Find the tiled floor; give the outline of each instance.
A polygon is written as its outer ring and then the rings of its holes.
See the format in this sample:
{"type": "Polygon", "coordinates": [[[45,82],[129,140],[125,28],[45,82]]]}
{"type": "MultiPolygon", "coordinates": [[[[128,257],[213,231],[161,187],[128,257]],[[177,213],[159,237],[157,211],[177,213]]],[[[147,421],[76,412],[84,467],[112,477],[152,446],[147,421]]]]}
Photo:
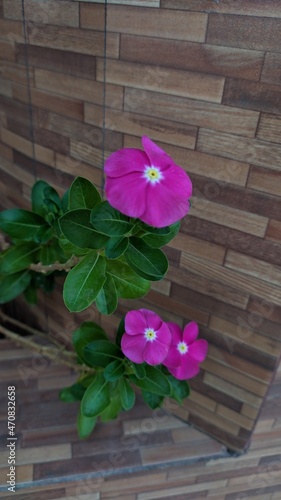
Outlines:
{"type": "Polygon", "coordinates": [[[10,342],[3,340],[0,346],[1,393],[0,428],[1,439],[0,462],[0,499],[9,500],[11,494],[7,489],[7,418],[6,413],[7,385],[16,385],[17,477],[17,491],[13,496],[23,500],[55,500],[61,498],[69,500],[91,500],[108,499],[137,500],[168,499],[183,500],[203,498],[218,500],[238,500],[254,498],[266,500],[281,500],[281,369],[277,374],[254,434],[250,448],[246,454],[235,457],[229,455],[225,447],[204,434],[162,411],[152,412],[139,401],[133,410],[114,422],[99,424],[91,438],[81,442],[77,436],[75,424],[77,405],[63,403],[58,400],[58,389],[71,383],[75,378],[67,368],[58,365],[46,366],[47,362],[19,347],[15,348],[10,342]]]}

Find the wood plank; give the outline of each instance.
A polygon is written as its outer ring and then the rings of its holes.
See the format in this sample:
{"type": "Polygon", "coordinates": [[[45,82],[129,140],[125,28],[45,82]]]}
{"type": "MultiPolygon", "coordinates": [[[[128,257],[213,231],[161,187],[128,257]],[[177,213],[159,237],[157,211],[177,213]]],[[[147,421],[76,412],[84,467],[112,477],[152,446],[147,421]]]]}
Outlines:
{"type": "Polygon", "coordinates": [[[223,264],[224,260],[225,252],[225,247],[221,246],[196,238],[181,233],[177,233],[176,237],[167,245],[189,254],[193,255],[215,262],[219,264],[223,264]]]}
{"type": "Polygon", "coordinates": [[[251,328],[246,326],[241,328],[239,325],[230,322],[216,316],[211,316],[209,327],[215,331],[221,333],[227,337],[234,340],[235,342],[245,344],[251,347],[252,346],[257,350],[259,350],[268,354],[271,356],[279,358],[280,354],[281,345],[279,341],[274,341],[254,332],[251,328]]]}
{"type": "Polygon", "coordinates": [[[256,396],[249,392],[230,383],[223,380],[217,376],[213,375],[214,374],[205,373],[204,378],[204,382],[208,385],[216,388],[223,392],[226,392],[227,394],[231,393],[234,398],[235,396],[238,400],[243,401],[259,409],[262,403],[262,398],[256,396]]]}
{"type": "Polygon", "coordinates": [[[267,0],[266,3],[262,0],[235,0],[235,5],[232,0],[224,0],[223,3],[215,2],[210,4],[209,0],[162,0],[161,7],[163,8],[187,10],[212,13],[225,14],[232,14],[250,16],[257,16],[274,17],[276,18],[281,17],[281,8],[279,0],[267,0]]]}
{"type": "MultiPolygon", "coordinates": [[[[80,100],[91,102],[102,106],[104,95],[104,88],[102,83],[93,81],[88,79],[83,79],[59,73],[41,69],[35,69],[35,84],[37,89],[48,91],[57,94],[80,100]]],[[[108,84],[106,87],[106,97],[108,106],[114,105],[114,108],[121,109],[123,104],[123,89],[119,86],[108,84]]]]}
{"type": "Polygon", "coordinates": [[[281,70],[280,66],[281,60],[281,54],[276,53],[272,52],[267,52],[265,56],[265,58],[261,77],[261,81],[264,82],[279,85],[281,85],[281,70]]]}
{"type": "Polygon", "coordinates": [[[3,128],[1,129],[0,130],[0,137],[3,142],[7,145],[14,149],[15,149],[28,156],[31,157],[33,156],[33,147],[32,142],[14,133],[9,130],[3,128]]]}
{"type": "Polygon", "coordinates": [[[280,143],[281,125],[281,119],[278,115],[266,114],[262,113],[257,132],[257,138],[267,141],[276,143],[280,143]]]}
{"type": "Polygon", "coordinates": [[[202,128],[199,132],[197,147],[199,151],[211,154],[215,154],[220,156],[251,163],[255,165],[277,170],[281,170],[280,163],[281,148],[280,144],[270,144],[266,142],[258,140],[251,140],[247,138],[235,136],[230,134],[218,133],[213,130],[207,130],[202,128]]]}
{"type": "Polygon", "coordinates": [[[270,113],[281,114],[281,89],[280,85],[276,85],[260,82],[253,82],[235,79],[227,79],[225,85],[222,103],[225,105],[234,106],[240,108],[250,109],[270,113]]]}
{"type": "Polygon", "coordinates": [[[5,20],[0,18],[0,38],[9,42],[10,42],[13,46],[15,42],[20,43],[24,43],[24,38],[23,27],[22,22],[5,20]]]}
{"type": "Polygon", "coordinates": [[[240,425],[241,427],[249,430],[253,430],[256,421],[244,415],[237,413],[230,409],[223,406],[224,405],[218,404],[216,412],[217,411],[218,415],[222,416],[231,421],[235,423],[240,425]]]}
{"type": "MultiPolygon", "coordinates": [[[[58,2],[55,0],[25,0],[24,10],[25,18],[28,22],[39,24],[48,24],[62,26],[79,27],[79,4],[76,4],[68,0],[61,0],[58,2]]],[[[18,20],[22,21],[22,4],[21,0],[13,0],[12,4],[9,0],[4,0],[4,15],[6,19],[18,20]]]]}
{"type": "Polygon", "coordinates": [[[280,221],[270,220],[269,223],[266,234],[266,239],[268,239],[278,243],[281,243],[281,223],[280,221]]]}
{"type": "MultiPolygon", "coordinates": [[[[26,66],[20,65],[18,65],[14,63],[6,61],[2,61],[0,67],[0,77],[25,85],[27,85],[27,71],[26,66]]],[[[32,78],[32,71],[30,71],[30,75],[32,78]]]]}
{"type": "Polygon", "coordinates": [[[249,177],[247,183],[247,188],[254,189],[259,191],[268,193],[273,195],[280,196],[281,172],[264,168],[252,166],[250,172],[249,177]]]}
{"type": "Polygon", "coordinates": [[[0,93],[3,97],[4,96],[12,98],[12,83],[11,81],[4,78],[0,77],[0,93]]]}
{"type": "Polygon", "coordinates": [[[250,276],[253,276],[267,282],[281,286],[281,271],[280,267],[274,266],[268,263],[258,259],[230,250],[228,250],[226,254],[226,259],[224,265],[231,269],[235,269],[250,276]]]}
{"type": "Polygon", "coordinates": [[[242,231],[243,232],[261,237],[264,237],[267,227],[268,219],[265,217],[231,207],[193,196],[192,199],[192,206],[190,210],[190,215],[191,215],[225,226],[242,231]]]}
{"type": "Polygon", "coordinates": [[[154,141],[161,141],[165,143],[175,144],[194,149],[197,135],[197,128],[190,125],[179,124],[162,119],[150,117],[135,113],[124,112],[106,107],[104,118],[102,108],[85,102],[85,122],[102,127],[104,119],[106,129],[131,134],[138,136],[147,135],[154,141]]]}
{"type": "Polygon", "coordinates": [[[160,37],[179,40],[187,40],[197,42],[204,42],[205,38],[207,23],[207,15],[203,13],[191,12],[168,12],[163,9],[157,9],[153,11],[153,17],[150,9],[135,7],[109,6],[107,13],[107,28],[109,32],[128,33],[136,35],[153,36],[157,33],[157,37],[160,37]]]}
{"type": "Polygon", "coordinates": [[[219,282],[233,287],[241,291],[255,295],[277,305],[281,304],[281,289],[275,285],[272,285],[254,277],[245,275],[241,273],[217,264],[183,253],[181,259],[181,266],[197,274],[210,280],[219,282]]]}
{"type": "Polygon", "coordinates": [[[239,109],[212,103],[203,103],[202,101],[164,94],[136,89],[125,88],[125,102],[124,109],[129,112],[132,111],[138,113],[188,124],[203,127],[240,134],[249,137],[254,137],[259,116],[258,112],[239,109]]]}
{"type": "MultiPolygon", "coordinates": [[[[166,93],[170,95],[176,95],[216,103],[221,103],[225,79],[220,76],[211,75],[180,70],[167,69],[158,65],[154,65],[144,66],[143,64],[127,62],[118,60],[107,59],[106,64],[106,81],[113,84],[166,93]]],[[[97,58],[97,81],[103,82],[104,78],[104,63],[103,59],[97,58]]]]}
{"type": "MultiPolygon", "coordinates": [[[[229,286],[226,282],[224,283],[218,280],[212,280],[194,271],[192,265],[186,265],[186,267],[181,267],[180,269],[172,268],[168,272],[168,278],[174,283],[181,285],[185,288],[198,292],[208,297],[214,298],[221,302],[239,307],[242,309],[246,309],[249,297],[249,295],[240,289],[239,291],[234,287],[229,286]]],[[[172,291],[171,296],[179,301],[184,300],[184,290],[179,296],[174,294],[172,285],[172,291]]]]}
{"type": "Polygon", "coordinates": [[[16,55],[15,54],[15,45],[12,41],[8,41],[0,40],[0,59],[9,61],[14,62],[15,60],[16,55]]]}
{"type": "MultiPolygon", "coordinates": [[[[39,29],[31,24],[28,27],[29,44],[40,46],[91,55],[92,56],[104,56],[104,33],[102,32],[85,30],[79,30],[75,28],[64,27],[49,25],[41,25],[39,29]]],[[[106,50],[107,57],[117,58],[119,54],[119,35],[115,33],[107,33],[106,42],[106,50]]]]}
{"type": "MultiPolygon", "coordinates": [[[[28,44],[28,61],[29,65],[39,68],[55,71],[69,75],[95,80],[96,62],[96,58],[93,56],[72,51],[62,50],[28,44]]],[[[22,64],[26,64],[26,44],[17,44],[16,49],[16,58],[18,63],[22,64]]]]}
{"type": "Polygon", "coordinates": [[[146,37],[122,34],[121,37],[120,54],[120,58],[124,60],[146,64],[158,64],[164,67],[182,69],[193,71],[245,79],[255,81],[259,80],[262,69],[264,53],[256,51],[226,47],[173,40],[165,40],[164,38],[146,37]]]}
{"type": "Polygon", "coordinates": [[[67,173],[74,176],[76,175],[78,171],[80,176],[84,177],[91,180],[96,186],[101,186],[102,182],[102,171],[93,167],[92,165],[87,164],[83,162],[62,154],[56,153],[55,156],[55,163],[56,167],[59,171],[67,173]]]}
{"type": "Polygon", "coordinates": [[[207,43],[226,46],[255,50],[271,50],[276,51],[276,47],[279,47],[281,42],[281,19],[277,19],[268,17],[251,17],[251,29],[249,29],[249,20],[247,16],[238,15],[210,14],[207,35],[207,43]]]}

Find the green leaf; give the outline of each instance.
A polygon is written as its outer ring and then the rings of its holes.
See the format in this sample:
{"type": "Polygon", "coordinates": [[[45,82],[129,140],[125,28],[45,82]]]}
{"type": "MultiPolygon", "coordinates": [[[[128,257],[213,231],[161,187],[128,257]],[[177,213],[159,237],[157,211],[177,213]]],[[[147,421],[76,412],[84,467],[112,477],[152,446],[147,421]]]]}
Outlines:
{"type": "Polygon", "coordinates": [[[7,234],[13,238],[20,239],[27,241],[34,240],[36,237],[38,232],[42,226],[46,227],[46,223],[44,219],[39,215],[30,211],[14,208],[16,209],[8,209],[0,213],[0,229],[7,234]]]}
{"type": "Polygon", "coordinates": [[[69,190],[71,189],[67,189],[63,195],[61,200],[62,208],[63,213],[67,213],[65,212],[69,211],[69,190]]]}
{"type": "Polygon", "coordinates": [[[76,209],[68,212],[62,216],[59,220],[60,227],[64,237],[68,239],[71,243],[79,247],[84,249],[86,248],[99,249],[104,247],[108,239],[106,236],[96,231],[90,221],[90,217],[91,211],[88,209],[76,209]]]}
{"type": "Polygon", "coordinates": [[[121,236],[122,237],[111,237],[107,242],[105,246],[105,254],[108,259],[114,259],[118,258],[122,255],[123,255],[127,248],[129,243],[129,238],[121,236]]]}
{"type": "Polygon", "coordinates": [[[122,409],[122,405],[119,392],[115,390],[113,395],[111,391],[110,405],[101,413],[100,417],[101,421],[105,422],[117,418],[117,417],[122,409]]]}
{"type": "Polygon", "coordinates": [[[109,260],[106,264],[106,270],[107,274],[110,274],[114,281],[116,288],[118,296],[124,298],[138,298],[143,296],[149,291],[150,285],[149,281],[141,277],[131,269],[127,263],[117,260],[109,260]]]}
{"type": "Polygon", "coordinates": [[[97,324],[93,322],[84,322],[78,329],[73,332],[72,337],[72,341],[76,352],[81,361],[86,362],[84,358],[84,347],[89,343],[96,340],[106,340],[107,338],[106,334],[102,328],[97,324]]]}
{"type": "Polygon", "coordinates": [[[59,239],[59,244],[61,248],[65,255],[69,258],[73,255],[80,256],[84,255],[88,252],[88,248],[83,249],[73,244],[69,241],[62,235],[61,235],[59,239]]]}
{"type": "Polygon", "coordinates": [[[58,213],[61,208],[61,201],[57,191],[46,182],[42,180],[38,180],[33,186],[31,195],[32,205],[32,211],[40,215],[45,218],[48,214],[50,210],[51,212],[58,213]]]}
{"type": "Polygon", "coordinates": [[[105,272],[105,259],[93,250],[88,253],[76,266],[72,268],[68,274],[64,284],[63,296],[66,307],[72,312],[79,312],[90,306],[95,300],[106,279],[105,272]]]}
{"type": "Polygon", "coordinates": [[[142,394],[143,398],[146,403],[150,408],[155,409],[161,406],[162,402],[163,404],[164,397],[145,390],[142,390],[142,394]]]}
{"type": "Polygon", "coordinates": [[[77,177],[73,182],[70,188],[69,193],[69,210],[80,209],[85,209],[83,208],[91,209],[101,202],[101,197],[98,191],[94,185],[88,180],[82,177],[77,177]]]}
{"type": "Polygon", "coordinates": [[[15,273],[23,270],[28,268],[31,264],[38,261],[38,255],[39,247],[34,243],[23,243],[19,245],[10,247],[5,253],[3,257],[0,262],[0,274],[7,275],[15,273]]]}
{"type": "Polygon", "coordinates": [[[108,381],[113,382],[119,380],[123,375],[125,371],[125,366],[123,360],[117,359],[107,365],[104,370],[104,378],[108,381]]]}
{"type": "Polygon", "coordinates": [[[29,285],[31,278],[31,273],[26,270],[5,277],[0,278],[0,304],[8,302],[12,300],[22,293],[29,285]]]}
{"type": "Polygon", "coordinates": [[[129,376],[130,380],[143,389],[143,390],[148,391],[161,396],[169,396],[171,393],[171,387],[168,378],[157,368],[152,366],[146,365],[146,379],[139,379],[134,375],[129,376]]]}
{"type": "Polygon", "coordinates": [[[54,238],[48,242],[44,245],[41,248],[39,256],[39,261],[44,265],[50,265],[54,263],[55,262],[59,262],[63,263],[67,261],[67,258],[62,250],[61,246],[60,246],[57,238],[54,238]]]}
{"type": "Polygon", "coordinates": [[[84,439],[88,437],[91,434],[95,427],[97,421],[97,417],[88,417],[82,414],[81,408],[80,407],[79,412],[77,418],[77,428],[78,434],[80,439],[84,439]]]}
{"type": "Polygon", "coordinates": [[[96,298],[96,305],[98,309],[102,314],[107,315],[112,314],[116,310],[118,303],[118,297],[114,281],[110,274],[106,273],[106,280],[103,285],[96,298]]]}
{"type": "Polygon", "coordinates": [[[89,343],[85,346],[84,350],[84,354],[83,356],[89,366],[97,367],[103,367],[105,368],[108,364],[117,359],[122,360],[124,356],[121,350],[113,343],[109,341],[105,340],[97,340],[89,343]]]}
{"type": "Polygon", "coordinates": [[[140,238],[131,238],[127,251],[125,253],[125,257],[128,263],[136,273],[137,273],[142,277],[148,280],[155,281],[163,279],[168,269],[168,261],[166,255],[159,249],[153,248],[146,243],[140,238]]]}
{"type": "Polygon", "coordinates": [[[32,305],[36,305],[38,301],[37,292],[37,288],[33,282],[32,279],[29,285],[24,291],[23,293],[26,301],[30,304],[32,305]]]}
{"type": "Polygon", "coordinates": [[[81,412],[83,416],[90,417],[95,417],[99,415],[109,406],[110,402],[110,386],[108,382],[104,378],[102,373],[98,373],[93,381],[89,386],[86,391],[83,397],[81,404],[81,412]]]}
{"type": "Polygon", "coordinates": [[[138,379],[144,379],[146,376],[145,364],[140,364],[132,363],[131,365],[134,371],[134,373],[138,379]]]}
{"type": "Polygon", "coordinates": [[[131,386],[129,382],[126,378],[122,378],[119,382],[119,388],[121,395],[121,399],[122,405],[125,410],[129,410],[134,406],[135,402],[135,393],[131,386]]]}
{"type": "Polygon", "coordinates": [[[175,378],[171,375],[169,373],[168,378],[172,388],[171,397],[177,401],[178,403],[182,403],[182,400],[188,397],[190,393],[190,387],[188,383],[184,380],[179,380],[175,378]]]}
{"type": "Polygon", "coordinates": [[[109,236],[114,237],[122,236],[129,232],[133,227],[134,223],[130,222],[129,218],[113,208],[107,201],[104,201],[91,210],[91,222],[97,231],[109,236]]]}
{"type": "Polygon", "coordinates": [[[71,386],[66,388],[64,388],[60,391],[59,396],[60,400],[64,401],[65,402],[70,402],[81,401],[83,397],[86,390],[86,389],[83,385],[79,383],[76,383],[71,386]]]}
{"type": "Polygon", "coordinates": [[[169,226],[165,228],[153,228],[154,230],[153,232],[149,232],[145,234],[142,238],[146,243],[152,247],[154,247],[159,248],[168,243],[175,237],[178,232],[180,228],[180,222],[176,222],[176,223],[169,226]]]}

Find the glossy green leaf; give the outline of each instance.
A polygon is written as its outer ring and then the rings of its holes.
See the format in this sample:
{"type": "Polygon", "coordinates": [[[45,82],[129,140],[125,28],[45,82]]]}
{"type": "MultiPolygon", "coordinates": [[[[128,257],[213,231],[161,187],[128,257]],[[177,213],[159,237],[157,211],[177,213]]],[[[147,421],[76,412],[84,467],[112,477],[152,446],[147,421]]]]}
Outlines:
{"type": "Polygon", "coordinates": [[[0,304],[8,302],[12,300],[22,293],[29,285],[31,278],[31,273],[27,270],[3,277],[0,277],[0,304]]]}
{"type": "Polygon", "coordinates": [[[142,394],[143,398],[146,403],[150,408],[155,409],[161,406],[162,402],[163,404],[164,397],[154,393],[144,390],[142,390],[142,394]]]}
{"type": "Polygon", "coordinates": [[[90,436],[96,425],[97,421],[97,417],[88,417],[82,414],[81,408],[80,407],[79,412],[77,418],[77,428],[78,434],[80,439],[84,439],[90,436]]]}
{"type": "Polygon", "coordinates": [[[82,256],[89,252],[87,248],[80,248],[73,244],[62,235],[61,235],[59,239],[59,244],[61,248],[65,255],[69,258],[73,255],[78,256],[82,256]]]}
{"type": "Polygon", "coordinates": [[[31,195],[32,207],[32,211],[44,217],[46,216],[48,212],[48,208],[44,202],[45,197],[44,192],[45,188],[50,187],[50,185],[46,182],[42,180],[39,180],[33,185],[31,195]]]}
{"type": "Polygon", "coordinates": [[[116,310],[118,303],[118,297],[116,289],[114,280],[110,274],[106,273],[106,279],[96,298],[96,306],[101,313],[105,315],[112,314],[116,310]]]}
{"type": "Polygon", "coordinates": [[[134,225],[129,218],[113,208],[107,201],[104,201],[91,210],[91,222],[97,231],[99,231],[108,236],[113,237],[123,236],[127,233],[132,229],[134,225]]]}
{"type": "Polygon", "coordinates": [[[123,375],[125,371],[125,366],[123,360],[119,359],[116,359],[107,365],[104,370],[104,378],[108,381],[113,382],[119,380],[123,375]]]}
{"type": "Polygon", "coordinates": [[[120,412],[123,409],[119,392],[120,391],[116,390],[115,391],[111,391],[110,402],[109,406],[101,413],[100,418],[101,421],[104,422],[117,418],[120,412]]]}
{"type": "Polygon", "coordinates": [[[135,397],[136,399],[135,393],[129,382],[126,378],[122,378],[119,382],[119,388],[121,396],[121,399],[122,405],[125,410],[129,410],[134,406],[135,402],[135,397]]]}
{"type": "Polygon", "coordinates": [[[105,235],[98,233],[94,228],[90,221],[90,217],[91,211],[88,209],[79,209],[77,210],[72,210],[63,215],[59,220],[60,227],[64,237],[68,239],[71,243],[78,247],[85,249],[86,248],[99,249],[104,247],[108,239],[105,235]]]}
{"type": "Polygon", "coordinates": [[[106,279],[105,272],[105,259],[92,249],[75,267],[70,270],[64,283],[63,296],[66,307],[72,312],[79,312],[90,306],[95,300],[106,279]]]}
{"type": "Polygon", "coordinates": [[[119,260],[108,260],[106,266],[106,270],[107,274],[110,274],[114,281],[118,296],[124,298],[138,298],[143,296],[149,291],[150,285],[149,281],[141,277],[136,273],[132,270],[128,264],[119,260]]]}
{"type": "Polygon", "coordinates": [[[67,189],[63,195],[62,198],[61,202],[62,204],[62,209],[63,213],[67,213],[65,212],[69,211],[69,189],[67,189]]]}
{"type": "Polygon", "coordinates": [[[64,388],[60,391],[59,396],[60,400],[64,401],[65,402],[70,402],[81,401],[83,397],[86,390],[86,389],[83,385],[79,383],[76,383],[71,386],[66,388],[64,388]]]}
{"type": "Polygon", "coordinates": [[[23,243],[19,245],[12,246],[7,250],[3,256],[0,261],[0,274],[7,275],[15,273],[23,270],[28,268],[32,263],[37,262],[39,253],[39,247],[34,243],[30,242],[28,243],[23,243]]]}
{"type": "Polygon", "coordinates": [[[125,331],[125,317],[123,317],[120,322],[117,329],[115,342],[118,347],[121,347],[121,340],[123,335],[125,331]]]}
{"type": "Polygon", "coordinates": [[[80,209],[91,209],[101,202],[101,197],[98,191],[94,185],[88,180],[82,177],[77,177],[73,182],[69,190],[69,210],[80,209]]]}
{"type": "Polygon", "coordinates": [[[128,263],[137,274],[148,280],[155,281],[163,279],[168,269],[168,261],[166,255],[159,249],[150,247],[142,238],[130,238],[130,242],[128,248],[125,253],[125,257],[128,263]]]}
{"type": "Polygon", "coordinates": [[[114,259],[118,258],[122,255],[123,255],[127,248],[129,243],[129,238],[121,236],[122,237],[111,237],[107,242],[105,246],[105,254],[108,259],[114,259]]]}
{"type": "Polygon", "coordinates": [[[59,243],[57,238],[54,238],[48,242],[41,247],[39,255],[39,261],[44,265],[50,265],[54,263],[55,262],[59,262],[63,263],[67,261],[67,258],[64,253],[59,243]]]}
{"type": "Polygon", "coordinates": [[[110,402],[110,386],[108,382],[104,378],[102,373],[98,373],[93,381],[89,386],[86,391],[83,397],[81,404],[81,411],[83,416],[90,417],[95,417],[99,415],[109,406],[110,402]]]}
{"type": "Polygon", "coordinates": [[[16,209],[8,209],[4,211],[0,212],[0,229],[9,235],[13,238],[20,239],[27,241],[34,240],[39,230],[42,226],[46,227],[46,223],[44,219],[39,215],[28,210],[20,209],[14,208],[16,209]]]}
{"type": "Polygon", "coordinates": [[[171,395],[171,397],[177,401],[177,402],[182,403],[182,400],[188,397],[190,393],[190,387],[188,383],[184,380],[179,380],[175,378],[171,375],[170,374],[167,376],[171,385],[172,390],[171,395]]]}
{"type": "Polygon", "coordinates": [[[180,228],[180,222],[178,222],[166,228],[152,228],[158,230],[153,232],[154,233],[149,232],[145,234],[142,238],[146,243],[152,247],[159,248],[168,243],[175,237],[178,232],[180,228]]]}
{"type": "Polygon", "coordinates": [[[169,396],[171,393],[171,387],[168,379],[161,371],[161,370],[155,367],[147,365],[146,368],[146,379],[139,379],[134,375],[130,375],[130,380],[143,389],[143,390],[151,392],[160,396],[169,396]]]}
{"type": "Polygon", "coordinates": [[[84,322],[78,329],[73,332],[72,337],[72,341],[76,352],[81,361],[86,362],[84,358],[84,347],[89,343],[96,340],[108,340],[105,332],[100,325],[93,322],[84,322]]]}
{"type": "Polygon", "coordinates": [[[132,363],[131,365],[134,371],[134,373],[138,379],[144,379],[146,376],[145,364],[144,363],[142,364],[132,363]]]}
{"type": "Polygon", "coordinates": [[[38,301],[37,292],[37,288],[33,282],[32,279],[28,287],[23,292],[25,300],[30,304],[32,305],[36,305],[38,301]]]}
{"type": "Polygon", "coordinates": [[[89,366],[98,367],[106,367],[108,364],[117,359],[122,360],[124,356],[121,350],[113,343],[109,341],[105,340],[98,340],[88,343],[85,347],[83,356],[89,366]]]}

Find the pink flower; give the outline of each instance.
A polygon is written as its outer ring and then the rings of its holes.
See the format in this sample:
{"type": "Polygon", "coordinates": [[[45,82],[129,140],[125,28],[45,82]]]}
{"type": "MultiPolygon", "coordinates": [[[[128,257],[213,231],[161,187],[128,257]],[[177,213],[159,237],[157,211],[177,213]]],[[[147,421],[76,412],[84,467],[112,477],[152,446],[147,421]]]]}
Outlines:
{"type": "Polygon", "coordinates": [[[159,316],[150,310],[144,309],[129,311],[125,318],[125,332],[122,337],[121,344],[121,349],[127,358],[136,363],[141,363],[145,362],[151,365],[156,365],[161,364],[168,353],[172,337],[171,332],[167,324],[163,322],[159,316]]]}
{"type": "Polygon", "coordinates": [[[188,200],[192,193],[192,184],[186,172],[179,166],[175,164],[172,158],[147,137],[143,135],[142,142],[144,150],[127,148],[116,151],[105,161],[105,170],[107,177],[105,189],[108,201],[115,209],[128,216],[141,219],[145,223],[155,227],[163,227],[173,224],[185,216],[189,209],[190,205],[188,200]]]}
{"type": "Polygon", "coordinates": [[[174,377],[180,380],[190,379],[199,373],[199,363],[204,361],[207,355],[208,345],[207,341],[202,339],[196,340],[198,336],[198,325],[194,322],[191,323],[187,324],[182,332],[179,326],[173,323],[167,323],[172,333],[172,340],[169,352],[163,363],[169,370],[174,377]]]}

